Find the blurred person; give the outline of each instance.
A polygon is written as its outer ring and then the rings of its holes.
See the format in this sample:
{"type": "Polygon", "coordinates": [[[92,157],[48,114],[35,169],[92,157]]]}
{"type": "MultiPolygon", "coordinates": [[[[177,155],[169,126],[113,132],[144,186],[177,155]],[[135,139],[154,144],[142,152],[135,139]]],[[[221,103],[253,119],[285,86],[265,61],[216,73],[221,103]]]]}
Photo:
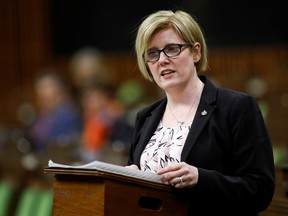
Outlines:
{"type": "Polygon", "coordinates": [[[90,80],[90,83],[86,85],[83,89],[81,99],[81,103],[83,115],[84,128],[81,137],[81,143],[80,156],[81,162],[90,162],[94,160],[103,160],[103,149],[108,142],[111,130],[115,121],[118,117],[122,111],[122,105],[115,100],[114,95],[114,89],[113,85],[103,80],[100,80],[99,77],[95,77],[95,79],[90,80]]]}
{"type": "Polygon", "coordinates": [[[127,156],[129,152],[132,138],[132,134],[134,129],[134,123],[136,116],[137,111],[143,106],[143,101],[145,92],[144,87],[138,80],[131,79],[122,83],[117,89],[116,96],[123,105],[123,111],[120,115],[116,120],[113,126],[109,139],[111,143],[112,147],[116,152],[121,153],[124,155],[127,161],[127,156]]]}
{"type": "Polygon", "coordinates": [[[80,99],[80,95],[83,88],[85,88],[96,76],[100,79],[110,79],[111,74],[108,70],[104,62],[104,56],[102,52],[97,48],[88,46],[89,47],[83,47],[76,51],[72,56],[69,62],[69,70],[71,73],[71,77],[73,86],[73,90],[75,94],[76,99],[80,99]]]}
{"type": "Polygon", "coordinates": [[[212,215],[255,216],[268,207],[272,199],[275,187],[275,175],[272,145],[260,110],[254,98],[247,94],[215,86],[206,75],[197,74],[206,71],[208,66],[206,42],[200,27],[191,15],[181,10],[175,11],[163,10],[148,15],[139,26],[136,38],[135,46],[139,69],[144,77],[148,80],[153,81],[165,92],[165,97],[140,110],[137,115],[131,149],[127,167],[155,173],[161,176],[162,182],[171,186],[173,191],[179,195],[183,201],[188,202],[188,216],[212,215]]]}
{"type": "Polygon", "coordinates": [[[34,87],[37,107],[37,115],[35,119],[32,123],[29,130],[29,136],[35,148],[36,152],[46,152],[48,145],[68,145],[78,141],[79,135],[82,129],[82,123],[81,112],[75,104],[71,97],[71,93],[64,78],[54,70],[47,69],[43,71],[35,81],[34,87]]]}

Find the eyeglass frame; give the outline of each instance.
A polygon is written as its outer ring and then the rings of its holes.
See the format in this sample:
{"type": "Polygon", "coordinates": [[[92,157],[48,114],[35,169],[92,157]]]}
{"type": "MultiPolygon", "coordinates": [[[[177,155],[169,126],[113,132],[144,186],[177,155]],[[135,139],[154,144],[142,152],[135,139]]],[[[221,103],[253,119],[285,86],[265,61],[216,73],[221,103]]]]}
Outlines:
{"type": "Polygon", "coordinates": [[[187,44],[170,44],[166,45],[163,49],[160,50],[154,49],[147,50],[146,52],[147,54],[147,51],[157,51],[158,53],[158,58],[155,60],[147,60],[145,57],[145,53],[143,54],[143,58],[144,58],[146,62],[154,63],[158,61],[160,59],[160,55],[162,51],[164,53],[166,57],[171,58],[175,57],[180,55],[183,50],[183,48],[187,47],[191,47],[194,45],[190,43],[185,43],[187,44]],[[165,52],[165,49],[167,49],[167,47],[172,46],[174,45],[177,45],[180,49],[178,54],[170,56],[165,52]]]}

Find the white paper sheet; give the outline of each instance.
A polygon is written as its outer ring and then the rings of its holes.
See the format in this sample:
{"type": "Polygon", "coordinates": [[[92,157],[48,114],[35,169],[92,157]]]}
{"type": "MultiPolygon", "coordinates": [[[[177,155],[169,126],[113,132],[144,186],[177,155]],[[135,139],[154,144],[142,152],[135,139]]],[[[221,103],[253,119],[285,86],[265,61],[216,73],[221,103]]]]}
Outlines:
{"type": "Polygon", "coordinates": [[[49,160],[48,165],[48,167],[68,168],[81,169],[88,169],[102,171],[108,172],[112,173],[131,177],[159,183],[163,183],[161,181],[161,176],[154,173],[146,172],[139,170],[124,167],[124,166],[117,165],[99,161],[94,161],[87,164],[76,166],[67,165],[63,164],[55,163],[51,160],[49,160]]]}

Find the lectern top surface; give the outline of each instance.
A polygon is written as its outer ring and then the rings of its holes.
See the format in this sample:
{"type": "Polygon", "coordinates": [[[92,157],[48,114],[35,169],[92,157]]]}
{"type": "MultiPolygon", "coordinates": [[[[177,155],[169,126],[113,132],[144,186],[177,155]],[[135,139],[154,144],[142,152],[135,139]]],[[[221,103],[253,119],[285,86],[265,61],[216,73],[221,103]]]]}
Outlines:
{"type": "Polygon", "coordinates": [[[90,163],[78,166],[61,164],[59,163],[55,163],[49,159],[48,165],[45,169],[45,173],[58,174],[81,175],[100,176],[109,178],[113,178],[119,180],[128,181],[133,183],[144,184],[147,186],[150,186],[165,189],[169,189],[171,187],[161,182],[161,176],[154,173],[146,172],[139,170],[127,168],[123,166],[108,163],[99,161],[94,161],[90,163]]]}

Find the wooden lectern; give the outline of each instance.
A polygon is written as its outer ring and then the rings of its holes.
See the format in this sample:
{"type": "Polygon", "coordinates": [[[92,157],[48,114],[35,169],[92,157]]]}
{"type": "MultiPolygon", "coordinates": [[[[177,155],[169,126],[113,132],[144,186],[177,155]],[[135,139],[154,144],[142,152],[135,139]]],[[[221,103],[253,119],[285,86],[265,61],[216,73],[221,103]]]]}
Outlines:
{"type": "Polygon", "coordinates": [[[174,193],[171,187],[160,182],[156,182],[112,172],[94,169],[63,167],[45,167],[44,172],[50,174],[54,174],[53,216],[101,216],[161,216],[183,216],[187,215],[188,205],[178,195],[174,193]]]}

